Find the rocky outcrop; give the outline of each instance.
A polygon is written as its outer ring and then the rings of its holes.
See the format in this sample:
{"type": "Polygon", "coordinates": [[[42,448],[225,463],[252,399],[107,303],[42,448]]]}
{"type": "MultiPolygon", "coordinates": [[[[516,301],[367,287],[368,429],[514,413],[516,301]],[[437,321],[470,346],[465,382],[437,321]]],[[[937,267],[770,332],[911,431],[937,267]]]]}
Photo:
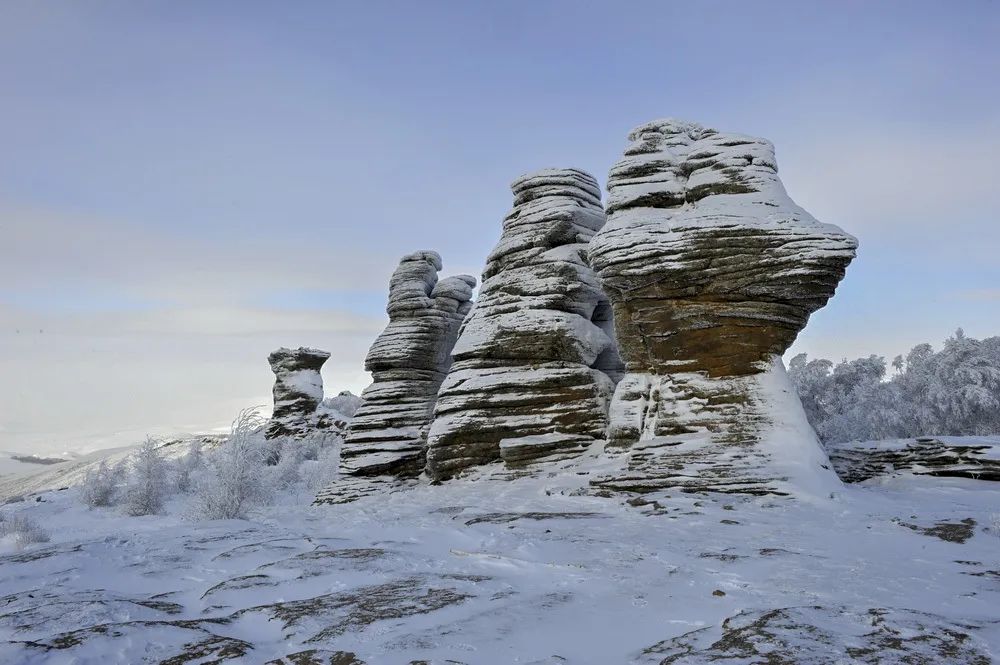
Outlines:
{"type": "Polygon", "coordinates": [[[860,482],[871,478],[906,472],[918,475],[961,477],[982,480],[1000,481],[1000,437],[924,437],[915,439],[839,443],[826,445],[829,456],[835,470],[844,482],[860,482]]]}
{"type": "Polygon", "coordinates": [[[626,472],[606,482],[620,488],[647,489],[678,486],[685,489],[783,493],[813,475],[817,480],[831,477],[812,431],[800,422],[800,408],[780,365],[780,355],[790,346],[810,315],[829,300],[855,254],[856,240],[836,227],[818,222],[789,198],[779,180],[772,145],[763,139],[721,133],[692,123],[664,119],[641,125],[629,135],[630,144],[609,175],[608,223],[591,242],[590,259],[613,305],[619,345],[628,372],[614,393],[609,441],[613,445],[631,447],[626,472]],[[777,430],[802,434],[774,449],[761,443],[777,430]]]}
{"type": "Polygon", "coordinates": [[[272,352],[268,358],[271,368],[275,375],[273,390],[274,407],[272,416],[266,427],[266,438],[288,436],[298,438],[309,435],[318,430],[342,427],[344,423],[336,423],[318,413],[317,409],[323,399],[323,385],[321,368],[330,356],[328,352],[317,349],[302,347],[295,349],[282,347],[272,352]]]}
{"type": "Polygon", "coordinates": [[[434,251],[420,251],[404,257],[391,278],[387,310],[390,322],[371,347],[365,362],[365,369],[373,374],[373,383],[361,394],[362,401],[349,426],[341,451],[341,471],[352,476],[392,475],[397,476],[416,476],[424,469],[427,431],[432,417],[437,392],[451,364],[451,354],[461,322],[471,308],[471,298],[476,279],[465,274],[438,280],[438,272],[442,267],[441,257],[434,251]]]}
{"type": "Polygon", "coordinates": [[[454,363],[439,392],[428,444],[427,471],[433,478],[446,478],[469,466],[502,460],[512,466],[575,455],[605,436],[608,401],[622,367],[613,338],[613,318],[610,306],[586,260],[587,243],[605,222],[598,185],[591,175],[574,169],[548,169],[520,177],[512,184],[514,207],[504,220],[501,239],[488,258],[478,299],[463,328],[453,351],[454,363]]]}

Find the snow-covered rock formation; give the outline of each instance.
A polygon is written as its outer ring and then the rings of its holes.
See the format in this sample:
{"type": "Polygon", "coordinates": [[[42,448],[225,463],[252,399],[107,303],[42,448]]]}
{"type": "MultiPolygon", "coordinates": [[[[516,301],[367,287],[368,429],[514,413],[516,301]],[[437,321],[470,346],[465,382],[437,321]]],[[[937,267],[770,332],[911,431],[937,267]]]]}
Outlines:
{"type": "Polygon", "coordinates": [[[331,355],[327,352],[317,349],[302,347],[291,349],[283,347],[272,352],[268,358],[271,368],[275,375],[273,390],[274,407],[272,416],[266,428],[266,438],[274,438],[283,436],[300,437],[309,435],[319,429],[341,428],[345,423],[332,421],[316,411],[323,399],[323,385],[321,367],[331,355]]]}
{"type": "Polygon", "coordinates": [[[464,324],[453,352],[454,363],[440,390],[428,442],[427,471],[433,478],[446,478],[467,467],[500,460],[515,466],[535,461],[575,455],[606,434],[608,402],[622,367],[613,338],[613,322],[609,304],[586,260],[587,243],[605,222],[598,183],[590,175],[576,169],[549,169],[522,176],[513,182],[514,207],[504,220],[501,239],[488,258],[477,303],[464,324]]]}
{"type": "Polygon", "coordinates": [[[626,469],[602,482],[618,489],[653,489],[665,487],[757,493],[781,493],[814,480],[832,480],[821,449],[784,374],[780,358],[813,313],[827,302],[854,256],[857,241],[837,227],[818,222],[789,198],[778,177],[772,144],[763,139],[731,134],[676,120],[658,120],[640,126],[629,135],[630,145],[609,174],[608,222],[590,244],[590,259],[614,307],[618,340],[628,373],[618,385],[611,409],[609,444],[630,447],[626,469]]]}
{"type": "Polygon", "coordinates": [[[471,308],[471,299],[476,279],[465,274],[438,280],[438,272],[442,267],[441,257],[434,251],[422,251],[404,256],[390,281],[387,311],[391,321],[371,347],[365,361],[365,369],[373,374],[373,383],[361,394],[362,402],[349,426],[341,452],[341,471],[352,476],[394,475],[399,476],[416,476],[424,469],[427,431],[432,417],[436,395],[451,363],[451,354],[461,322],[471,308]]]}
{"type": "Polygon", "coordinates": [[[844,482],[859,482],[875,477],[905,472],[920,475],[963,477],[981,480],[1000,481],[1000,437],[928,437],[862,442],[849,442],[825,445],[835,470],[844,482]]]}

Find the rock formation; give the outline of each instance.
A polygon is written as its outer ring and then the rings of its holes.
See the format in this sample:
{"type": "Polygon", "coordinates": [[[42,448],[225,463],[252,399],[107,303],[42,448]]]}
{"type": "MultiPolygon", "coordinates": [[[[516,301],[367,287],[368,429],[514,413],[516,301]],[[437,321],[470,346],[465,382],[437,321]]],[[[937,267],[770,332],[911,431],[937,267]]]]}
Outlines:
{"type": "Polygon", "coordinates": [[[590,259],[613,305],[618,341],[627,371],[612,400],[609,444],[630,447],[625,470],[600,482],[609,488],[644,490],[671,487],[757,493],[784,493],[809,480],[830,481],[826,460],[786,379],[779,359],[814,312],[829,300],[855,254],[856,240],[834,226],[819,223],[789,198],[779,180],[772,145],[763,139],[723,133],[691,123],[661,119],[634,129],[623,158],[610,170],[607,224],[590,243],[590,259]]]}
{"type": "Polygon", "coordinates": [[[330,356],[328,352],[316,349],[303,347],[292,349],[282,347],[272,352],[268,358],[271,368],[275,375],[273,390],[274,407],[272,416],[266,428],[266,438],[274,438],[283,436],[300,437],[306,436],[320,429],[338,428],[338,424],[321,417],[317,410],[323,398],[323,383],[320,371],[322,366],[330,356]]]}
{"type": "Polygon", "coordinates": [[[454,363],[439,393],[428,443],[427,471],[434,478],[446,478],[469,466],[500,460],[514,466],[534,461],[575,455],[606,434],[608,401],[622,366],[613,341],[613,320],[609,304],[586,260],[587,243],[605,222],[598,185],[591,175],[574,169],[550,169],[519,177],[512,185],[515,205],[504,221],[501,239],[488,258],[477,303],[465,322],[453,352],[454,363]]]}
{"type": "Polygon", "coordinates": [[[474,277],[461,275],[438,280],[438,272],[442,267],[441,257],[434,251],[420,251],[404,257],[390,280],[387,312],[391,321],[371,347],[365,362],[365,369],[373,374],[373,383],[361,394],[362,402],[349,426],[341,452],[341,471],[356,476],[392,475],[397,476],[416,476],[424,469],[427,431],[432,415],[437,392],[451,364],[450,354],[463,319],[471,308],[471,297],[476,281],[474,277]]]}
{"type": "Polygon", "coordinates": [[[827,450],[834,469],[844,482],[857,482],[880,476],[903,472],[919,475],[962,477],[983,480],[1000,481],[1000,437],[924,437],[913,439],[827,444],[827,450]]]}

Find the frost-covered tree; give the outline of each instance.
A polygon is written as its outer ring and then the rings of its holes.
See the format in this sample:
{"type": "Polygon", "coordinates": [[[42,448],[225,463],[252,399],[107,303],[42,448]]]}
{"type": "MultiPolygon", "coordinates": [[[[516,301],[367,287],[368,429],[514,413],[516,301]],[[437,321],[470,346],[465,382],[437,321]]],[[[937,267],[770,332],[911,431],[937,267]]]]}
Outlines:
{"type": "Polygon", "coordinates": [[[102,460],[96,469],[89,469],[85,474],[80,487],[80,497],[83,503],[93,508],[110,506],[114,503],[117,487],[118,469],[110,466],[106,460],[102,460]]]}
{"type": "Polygon", "coordinates": [[[147,438],[130,459],[127,479],[124,490],[124,509],[127,514],[134,516],[156,514],[161,510],[168,491],[168,468],[160,450],[161,442],[151,437],[147,438]]]}
{"type": "Polygon", "coordinates": [[[187,454],[179,458],[174,462],[175,480],[175,485],[178,491],[184,493],[188,492],[192,487],[194,476],[201,467],[203,462],[202,442],[196,441],[191,446],[187,454]]]}
{"type": "Polygon", "coordinates": [[[789,367],[789,375],[798,391],[808,418],[823,441],[831,442],[931,435],[981,435],[1000,434],[1000,337],[992,337],[981,341],[967,337],[960,328],[937,353],[928,343],[915,346],[905,357],[897,355],[892,364],[896,374],[887,379],[885,359],[877,356],[842,362],[836,365],[827,360],[809,360],[803,353],[791,360],[789,367]]]}
{"type": "Polygon", "coordinates": [[[197,477],[195,488],[194,515],[204,519],[223,519],[244,518],[250,509],[266,500],[272,491],[269,475],[265,470],[265,462],[270,449],[265,443],[263,431],[266,421],[257,413],[257,409],[244,409],[234,420],[229,437],[207,457],[205,467],[197,477]]]}

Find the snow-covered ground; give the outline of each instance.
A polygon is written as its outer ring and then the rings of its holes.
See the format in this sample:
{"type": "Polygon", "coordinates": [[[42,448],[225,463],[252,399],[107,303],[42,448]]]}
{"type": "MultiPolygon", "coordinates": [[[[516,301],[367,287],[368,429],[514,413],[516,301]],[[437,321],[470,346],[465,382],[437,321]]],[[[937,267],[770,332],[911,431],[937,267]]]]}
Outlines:
{"type": "Polygon", "coordinates": [[[52,540],[0,554],[0,663],[262,663],[281,658],[290,663],[704,663],[988,663],[1000,660],[1000,488],[990,482],[905,476],[863,486],[848,486],[821,500],[661,495],[628,501],[627,495],[595,496],[586,489],[589,474],[579,469],[513,480],[483,477],[372,495],[350,504],[314,507],[303,489],[289,491],[249,520],[195,521],[185,518],[185,498],[175,497],[162,516],[126,517],[116,508],[88,509],[78,500],[78,489],[49,489],[0,508],[3,518],[26,514],[46,528],[52,540]]]}

